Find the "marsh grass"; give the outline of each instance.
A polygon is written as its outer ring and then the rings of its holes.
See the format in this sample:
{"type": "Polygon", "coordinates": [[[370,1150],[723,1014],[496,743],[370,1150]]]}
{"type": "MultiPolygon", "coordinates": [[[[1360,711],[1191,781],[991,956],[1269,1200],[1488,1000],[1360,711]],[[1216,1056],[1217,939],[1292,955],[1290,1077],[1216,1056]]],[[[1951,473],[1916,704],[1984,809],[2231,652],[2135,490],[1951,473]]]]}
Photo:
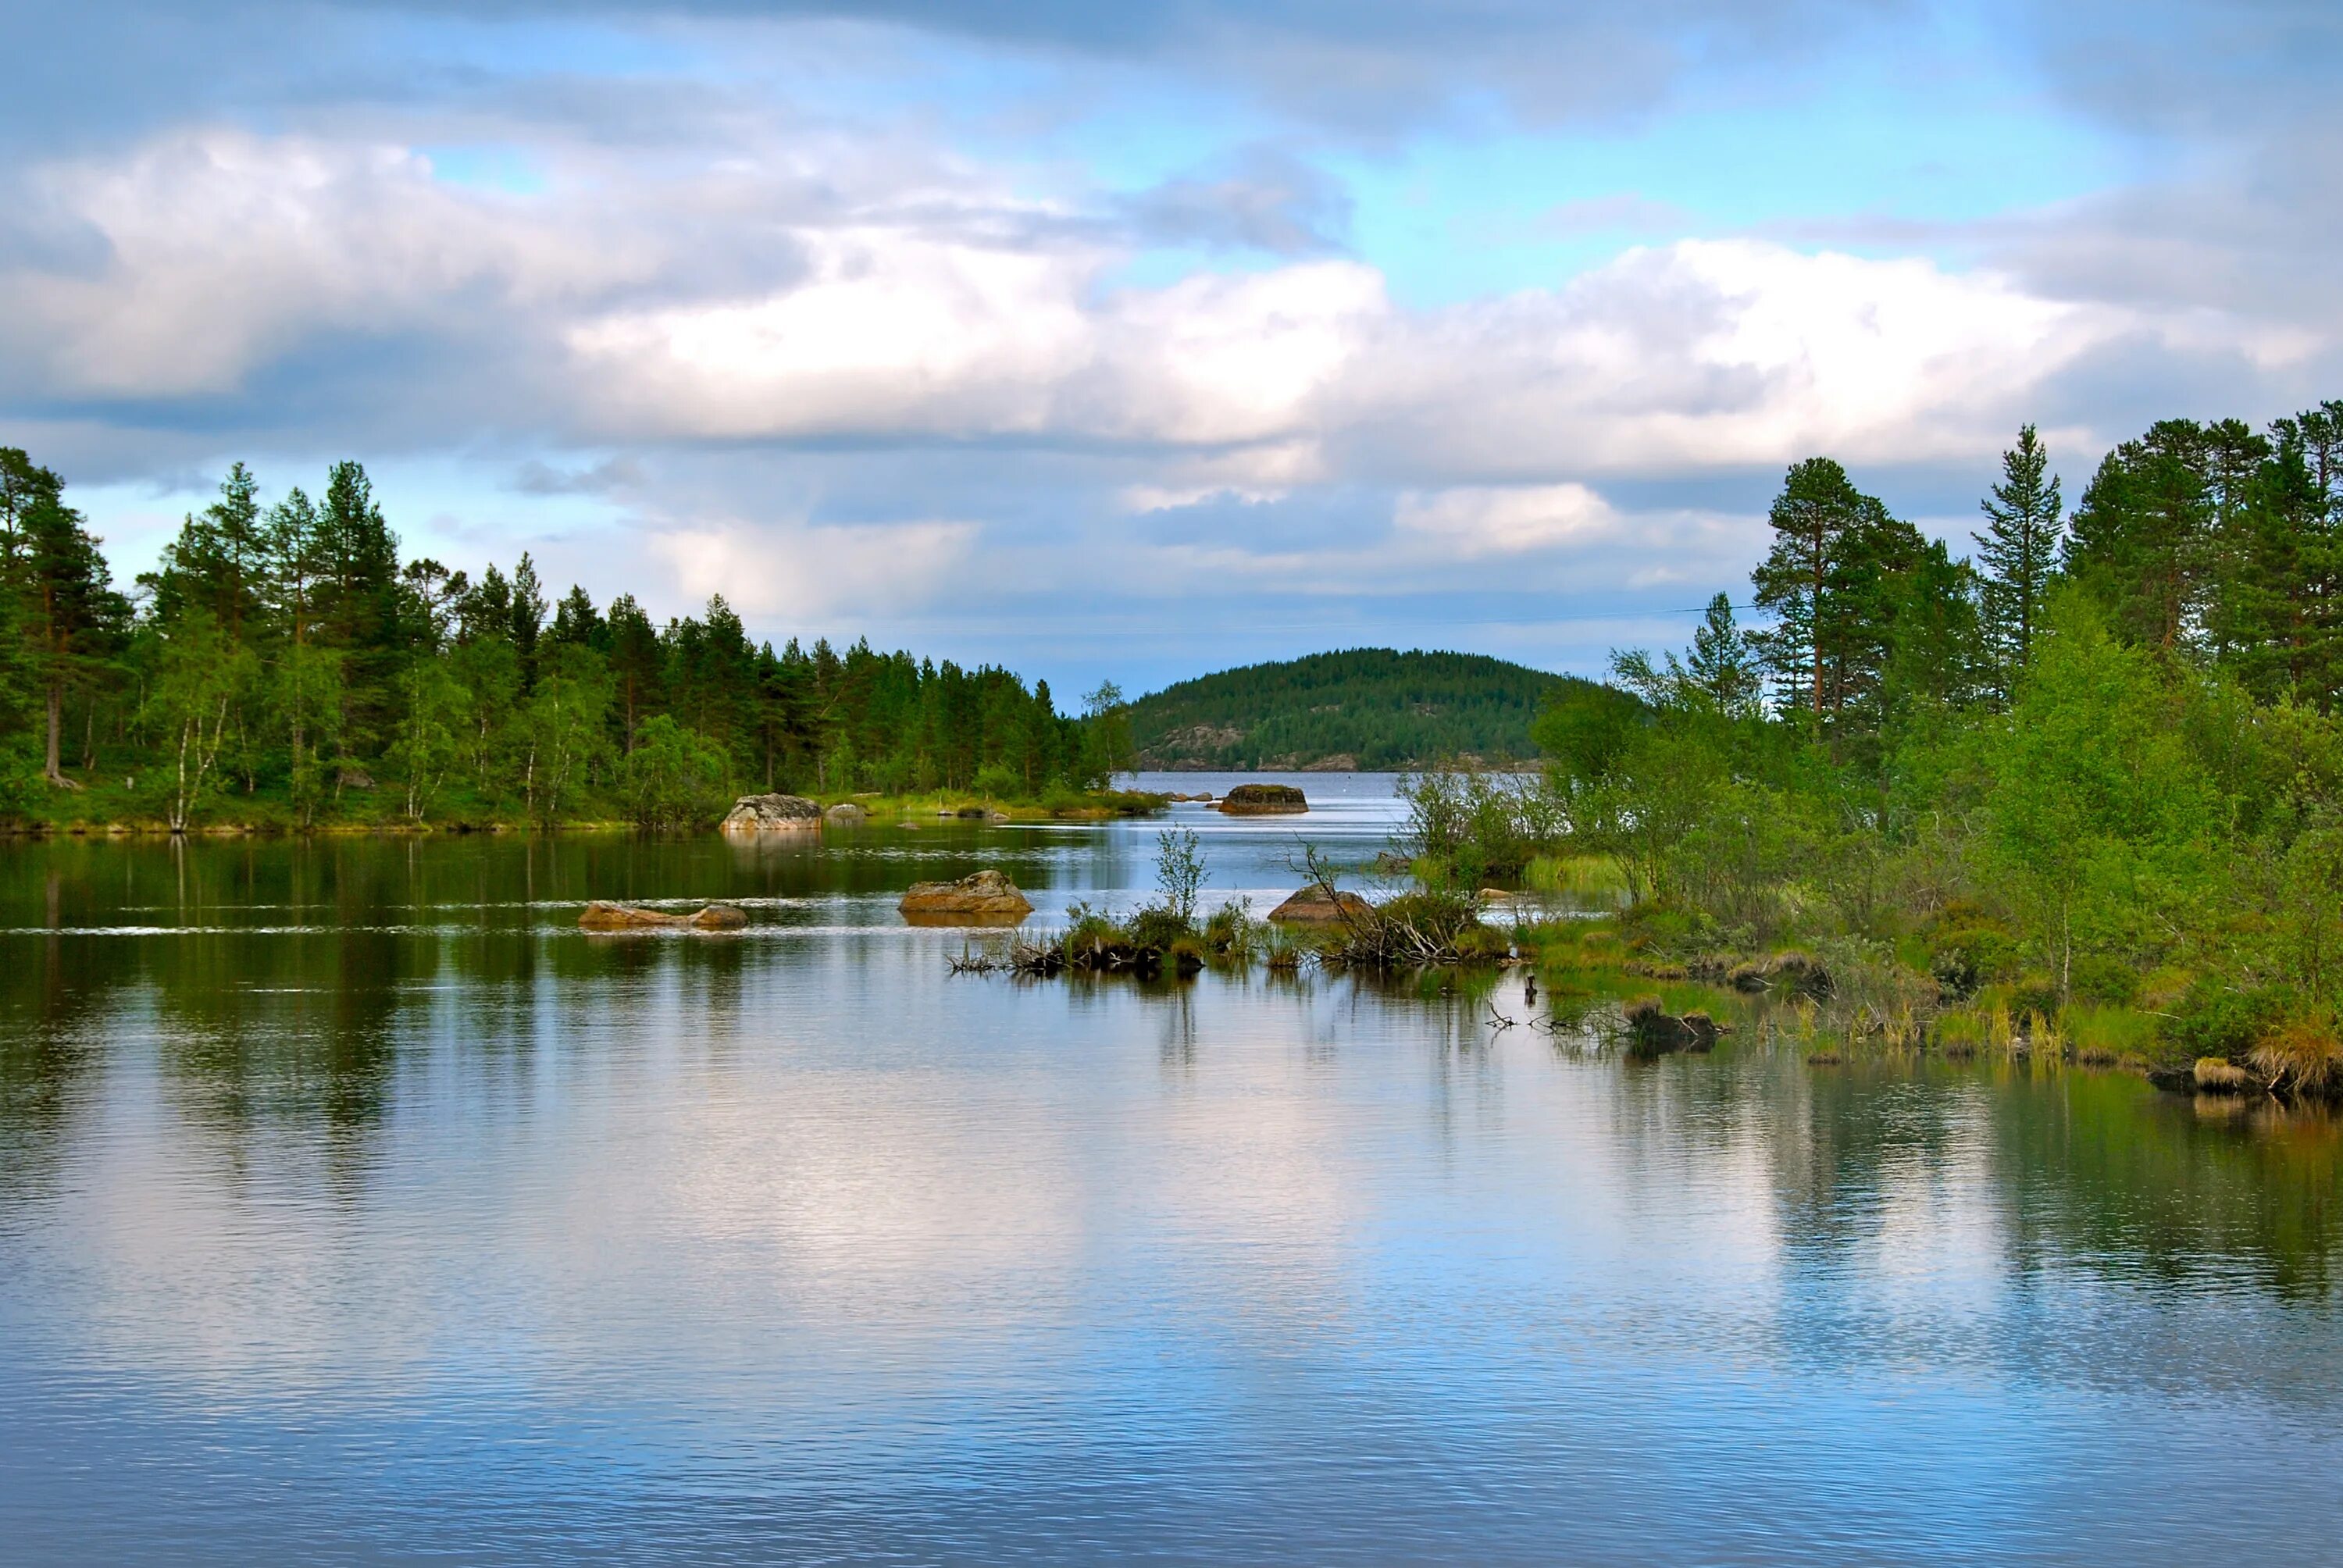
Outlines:
{"type": "Polygon", "coordinates": [[[1533,858],[1524,868],[1520,880],[1525,890],[1552,899],[1612,904],[1624,900],[1627,892],[1627,882],[1614,858],[1604,855],[1541,855],[1533,858]]]}

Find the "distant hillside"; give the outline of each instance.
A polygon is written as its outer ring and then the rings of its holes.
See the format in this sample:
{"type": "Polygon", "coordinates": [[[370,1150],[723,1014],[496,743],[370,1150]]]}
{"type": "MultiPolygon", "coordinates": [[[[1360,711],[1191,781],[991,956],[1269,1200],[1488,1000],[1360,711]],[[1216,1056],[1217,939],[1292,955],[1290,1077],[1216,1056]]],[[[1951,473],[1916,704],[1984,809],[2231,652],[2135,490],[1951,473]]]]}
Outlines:
{"type": "Polygon", "coordinates": [[[1534,757],[1528,729],[1548,691],[1573,679],[1480,655],[1368,648],[1334,652],[1227,670],[1176,684],[1131,704],[1131,732],[1144,769],[1401,769],[1463,756],[1499,764],[1534,757]]]}

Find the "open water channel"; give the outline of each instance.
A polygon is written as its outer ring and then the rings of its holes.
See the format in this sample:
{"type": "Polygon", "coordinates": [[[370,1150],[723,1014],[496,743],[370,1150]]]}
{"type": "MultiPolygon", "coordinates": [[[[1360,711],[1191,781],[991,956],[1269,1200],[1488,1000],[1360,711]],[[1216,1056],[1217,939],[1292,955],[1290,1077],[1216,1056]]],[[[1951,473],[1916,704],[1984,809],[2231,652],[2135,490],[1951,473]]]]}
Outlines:
{"type": "MultiPolygon", "coordinates": [[[[2343,1556],[2343,1181],[2333,1120],[2168,1098],[2120,1073],[1926,1063],[1815,1069],[1743,1038],[1707,1056],[1632,1061],[1589,1034],[1493,1028],[1481,990],[1319,976],[1028,981],[947,974],[960,933],[905,928],[893,906],[904,885],[996,865],[1033,893],[1044,925],[1074,896],[1128,909],[1150,891],[1156,824],[840,830],[789,846],[601,838],[30,844],[0,850],[0,1561],[47,1562],[1598,1563],[2330,1563],[2343,1556]],[[739,901],[755,922],[739,935],[588,938],[574,924],[588,897],[739,901]]],[[[1191,807],[1218,895],[1283,896],[1299,837],[1363,860],[1394,824],[1387,779],[1308,777],[1311,816],[1232,821],[1191,807]]],[[[1514,975],[1495,1000],[1527,1018],[1514,975]]]]}

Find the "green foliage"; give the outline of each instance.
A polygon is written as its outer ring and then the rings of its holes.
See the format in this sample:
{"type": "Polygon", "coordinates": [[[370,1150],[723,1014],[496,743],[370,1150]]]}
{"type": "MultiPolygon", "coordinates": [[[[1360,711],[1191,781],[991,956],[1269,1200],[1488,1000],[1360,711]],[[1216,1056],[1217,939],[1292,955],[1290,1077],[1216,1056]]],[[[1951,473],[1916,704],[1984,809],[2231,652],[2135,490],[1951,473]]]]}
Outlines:
{"type": "Polygon", "coordinates": [[[1478,769],[1443,768],[1403,779],[1396,790],[1408,808],[1407,824],[1399,836],[1403,850],[1414,861],[1419,877],[1472,891],[1492,879],[1518,880],[1540,849],[1556,840],[1563,824],[1561,805],[1531,776],[1493,774],[1478,769]]]}
{"type": "Polygon", "coordinates": [[[1158,837],[1157,879],[1161,906],[1184,928],[1193,923],[1199,890],[1207,875],[1194,829],[1183,827],[1163,830],[1158,837]]]}
{"type": "Polygon", "coordinates": [[[636,745],[620,769],[620,792],[628,819],[640,828],[655,830],[680,830],[703,826],[720,816],[728,804],[728,761],[721,750],[704,737],[663,714],[649,719],[638,733],[636,745]]]}
{"type": "Polygon", "coordinates": [[[1363,769],[1421,768],[1454,757],[1475,757],[1491,765],[1527,759],[1536,751],[1529,729],[1541,704],[1556,687],[1584,688],[1585,683],[1477,655],[1365,648],[1226,670],[1173,685],[1128,706],[1130,729],[1144,766],[1198,765],[1227,769],[1302,767],[1328,758],[1349,757],[1363,769]]]}

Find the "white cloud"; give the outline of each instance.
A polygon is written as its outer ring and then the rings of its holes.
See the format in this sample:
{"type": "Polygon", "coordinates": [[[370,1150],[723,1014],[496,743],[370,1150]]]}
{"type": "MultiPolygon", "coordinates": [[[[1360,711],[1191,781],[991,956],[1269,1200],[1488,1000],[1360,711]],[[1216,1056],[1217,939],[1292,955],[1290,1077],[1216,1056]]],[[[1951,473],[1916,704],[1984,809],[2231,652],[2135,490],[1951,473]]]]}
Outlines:
{"type": "MultiPolygon", "coordinates": [[[[166,135],[114,163],[86,160],[39,169],[31,181],[38,210],[27,217],[96,247],[97,263],[78,270],[17,266],[0,275],[12,299],[10,337],[43,361],[47,390],[171,397],[229,392],[321,331],[379,337],[473,325],[485,301],[504,314],[508,337],[517,310],[553,309],[603,287],[653,276],[659,266],[655,248],[613,229],[584,243],[576,215],[434,181],[427,158],[400,147],[204,129],[166,135]]],[[[482,342],[484,358],[508,345],[482,342]]]]}
{"type": "Polygon", "coordinates": [[[981,532],[979,525],[966,521],[929,520],[887,524],[829,525],[735,523],[658,528],[647,541],[652,556],[667,564],[686,603],[721,594],[743,617],[776,617],[797,621],[888,614],[927,605],[964,568],[981,532]]]}
{"type": "Polygon", "coordinates": [[[1397,498],[1393,521],[1402,531],[1422,536],[1441,548],[1466,558],[1507,555],[1586,543],[1615,535],[1619,519],[1607,501],[1582,483],[1503,487],[1462,487],[1435,492],[1404,492],[1397,498]]]}
{"type": "MultiPolygon", "coordinates": [[[[1395,303],[1373,267],[1348,259],[1192,275],[1160,287],[1110,286],[1122,253],[1063,204],[1010,196],[996,175],[944,158],[887,160],[840,150],[825,184],[815,143],[667,182],[618,169],[523,196],[436,181],[427,158],[395,146],[206,131],[166,136],[116,160],[53,165],[35,172],[44,224],[99,236],[103,261],[76,268],[21,259],[0,276],[13,297],[11,376],[39,394],[197,398],[249,388],[267,368],[335,337],[430,343],[417,385],[369,381],[367,405],[401,400],[406,425],[468,438],[481,418],[585,445],[753,440],[1027,441],[1124,450],[1128,504],[1144,509],[1223,493],[1262,498],[1331,480],[1414,489],[1572,481],[1781,463],[1818,450],[1875,464],[1990,455],[2047,379],[2115,342],[2216,343],[2228,328],[2218,313],[2056,301],[1992,271],[1952,272],[1926,258],[1876,259],[1739,238],[1634,248],[1558,287],[1426,310],[1395,303]]],[[[2235,339],[2272,363],[2315,350],[2303,328],[2235,339]]]]}

